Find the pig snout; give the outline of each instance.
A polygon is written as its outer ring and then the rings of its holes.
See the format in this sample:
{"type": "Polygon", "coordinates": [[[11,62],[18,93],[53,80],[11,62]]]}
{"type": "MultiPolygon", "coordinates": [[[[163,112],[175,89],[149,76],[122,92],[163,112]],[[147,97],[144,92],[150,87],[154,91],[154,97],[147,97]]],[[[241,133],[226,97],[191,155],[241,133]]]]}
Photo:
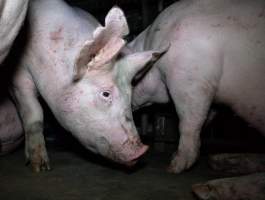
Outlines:
{"type": "Polygon", "coordinates": [[[135,152],[135,154],[130,157],[128,157],[128,161],[124,162],[124,164],[130,167],[131,166],[135,165],[141,156],[147,151],[149,147],[146,145],[142,145],[142,147],[135,152]]]}
{"type": "Polygon", "coordinates": [[[149,147],[146,145],[142,144],[139,138],[135,138],[133,139],[129,139],[120,146],[118,148],[116,147],[111,148],[109,152],[109,158],[115,161],[125,165],[128,166],[132,166],[137,163],[137,162],[142,155],[147,151],[149,147]]]}

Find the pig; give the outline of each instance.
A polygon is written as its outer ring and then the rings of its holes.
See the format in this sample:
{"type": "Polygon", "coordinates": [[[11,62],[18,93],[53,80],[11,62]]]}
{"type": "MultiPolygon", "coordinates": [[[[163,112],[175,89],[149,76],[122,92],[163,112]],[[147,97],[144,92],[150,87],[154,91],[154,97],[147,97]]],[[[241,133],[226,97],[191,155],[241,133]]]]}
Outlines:
{"type": "Polygon", "coordinates": [[[244,153],[240,154],[241,153],[225,153],[221,154],[218,154],[209,156],[209,164],[211,168],[217,171],[228,173],[234,175],[241,175],[254,173],[261,172],[265,172],[265,154],[244,153]]]}
{"type": "Polygon", "coordinates": [[[111,9],[105,19],[105,26],[100,25],[96,19],[86,12],[78,8],[73,8],[61,0],[30,0],[25,44],[23,53],[19,59],[10,89],[20,115],[25,133],[25,150],[26,158],[33,170],[37,172],[50,170],[50,165],[43,134],[43,112],[37,96],[41,95],[50,108],[55,117],[62,126],[76,137],[85,147],[93,152],[98,153],[116,162],[130,166],[136,163],[139,157],[147,151],[147,145],[142,144],[133,121],[131,107],[131,81],[135,74],[146,65],[156,61],[164,52],[160,51],[147,51],[134,53],[121,58],[118,54],[126,43],[123,37],[130,32],[123,11],[117,7],[111,9]]]}
{"type": "Polygon", "coordinates": [[[8,54],[12,44],[18,33],[22,25],[25,18],[27,12],[28,4],[29,0],[0,0],[0,65],[8,54]]]}
{"type": "MultiPolygon", "coordinates": [[[[8,54],[15,39],[24,21],[27,12],[28,4],[29,0],[0,0],[0,67],[8,54]]],[[[0,111],[0,155],[4,155],[10,152],[17,148],[23,141],[23,129],[16,110],[14,105],[4,90],[6,90],[5,83],[1,82],[1,88],[0,111]]],[[[1,81],[6,78],[1,77],[1,81]]],[[[2,72],[1,70],[1,75],[3,75],[2,72]]]]}
{"type": "Polygon", "coordinates": [[[132,105],[134,110],[155,103],[167,103],[172,99],[179,118],[179,129],[180,137],[177,151],[173,155],[168,170],[173,173],[179,173],[191,167],[199,156],[200,144],[200,132],[212,103],[229,105],[233,111],[244,119],[252,126],[256,128],[265,136],[265,39],[265,2],[261,0],[183,0],[175,3],[163,11],[152,24],[148,27],[131,42],[127,46],[124,50],[124,55],[129,53],[159,48],[163,44],[170,43],[170,48],[161,59],[154,64],[152,68],[139,74],[135,78],[135,84],[133,88],[132,105]]]}
{"type": "Polygon", "coordinates": [[[4,155],[13,151],[22,143],[24,139],[23,134],[23,129],[17,112],[15,106],[8,96],[3,97],[3,94],[0,100],[0,156],[4,155]]]}
{"type": "Polygon", "coordinates": [[[226,174],[235,175],[244,175],[244,176],[228,178],[224,178],[213,180],[208,181],[204,183],[195,184],[192,186],[192,190],[195,196],[202,200],[206,200],[210,199],[221,200],[231,199],[234,200],[251,199],[256,200],[261,199],[261,200],[265,199],[265,165],[264,167],[265,156],[262,154],[255,154],[251,153],[245,154],[226,154],[221,154],[211,155],[209,161],[211,167],[215,170],[220,171],[226,174]]]}
{"type": "Polygon", "coordinates": [[[209,182],[199,184],[195,184],[192,186],[192,190],[196,197],[201,200],[258,200],[265,200],[265,192],[264,188],[265,184],[265,173],[257,173],[255,174],[247,175],[239,177],[225,178],[208,181],[209,182]]]}

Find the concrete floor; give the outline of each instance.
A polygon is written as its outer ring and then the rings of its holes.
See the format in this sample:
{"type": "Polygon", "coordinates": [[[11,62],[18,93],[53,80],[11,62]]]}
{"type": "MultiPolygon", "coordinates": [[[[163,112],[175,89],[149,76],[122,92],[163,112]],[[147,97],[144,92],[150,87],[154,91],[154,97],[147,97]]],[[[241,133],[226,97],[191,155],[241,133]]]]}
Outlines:
{"type": "Polygon", "coordinates": [[[0,199],[3,200],[81,200],[131,200],[190,200],[195,199],[191,192],[191,185],[200,182],[215,178],[221,177],[221,175],[209,169],[207,165],[206,159],[202,157],[196,165],[191,170],[179,175],[169,174],[165,170],[171,156],[166,153],[156,153],[151,150],[133,170],[128,170],[105,160],[84,150],[74,150],[70,148],[59,149],[54,147],[48,147],[51,163],[54,170],[37,174],[31,172],[29,167],[24,166],[24,159],[23,148],[3,157],[0,157],[0,199]]]}

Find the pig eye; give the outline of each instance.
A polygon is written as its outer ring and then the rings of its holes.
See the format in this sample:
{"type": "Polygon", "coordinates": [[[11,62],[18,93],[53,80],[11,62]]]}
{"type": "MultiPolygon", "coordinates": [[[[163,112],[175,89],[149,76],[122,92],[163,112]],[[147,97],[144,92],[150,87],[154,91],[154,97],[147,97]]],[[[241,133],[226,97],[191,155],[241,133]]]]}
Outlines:
{"type": "Polygon", "coordinates": [[[103,93],[102,91],[102,96],[106,98],[107,98],[111,95],[110,94],[108,91],[104,91],[103,93]]]}
{"type": "Polygon", "coordinates": [[[102,91],[100,94],[100,95],[104,100],[111,101],[111,92],[109,91],[102,91]]]}

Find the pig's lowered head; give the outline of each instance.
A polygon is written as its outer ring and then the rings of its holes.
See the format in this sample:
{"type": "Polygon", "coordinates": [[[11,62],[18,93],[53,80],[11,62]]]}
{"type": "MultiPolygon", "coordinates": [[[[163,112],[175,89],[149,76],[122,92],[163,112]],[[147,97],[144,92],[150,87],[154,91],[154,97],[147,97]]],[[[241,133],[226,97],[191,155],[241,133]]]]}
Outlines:
{"type": "Polygon", "coordinates": [[[137,72],[152,62],[156,61],[163,52],[151,51],[141,52],[132,54],[119,58],[118,55],[125,44],[123,38],[129,32],[127,23],[123,13],[118,7],[114,7],[108,14],[105,20],[105,26],[97,28],[93,34],[93,39],[85,42],[76,59],[73,71],[73,80],[71,86],[68,87],[60,98],[61,102],[59,106],[60,114],[59,120],[85,147],[110,159],[126,165],[131,165],[135,163],[141,155],[145,153],[148,147],[141,142],[134,124],[131,109],[131,94],[132,90],[131,81],[137,72]]]}

